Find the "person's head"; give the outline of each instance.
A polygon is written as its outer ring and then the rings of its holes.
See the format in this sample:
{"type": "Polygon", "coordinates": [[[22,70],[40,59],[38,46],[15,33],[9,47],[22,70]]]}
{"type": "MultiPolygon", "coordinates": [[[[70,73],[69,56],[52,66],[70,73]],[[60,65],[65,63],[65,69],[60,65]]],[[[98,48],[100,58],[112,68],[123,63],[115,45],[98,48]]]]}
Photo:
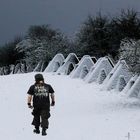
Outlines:
{"type": "Polygon", "coordinates": [[[36,74],[35,77],[36,84],[38,84],[42,82],[44,83],[44,78],[42,74],[36,74]]]}

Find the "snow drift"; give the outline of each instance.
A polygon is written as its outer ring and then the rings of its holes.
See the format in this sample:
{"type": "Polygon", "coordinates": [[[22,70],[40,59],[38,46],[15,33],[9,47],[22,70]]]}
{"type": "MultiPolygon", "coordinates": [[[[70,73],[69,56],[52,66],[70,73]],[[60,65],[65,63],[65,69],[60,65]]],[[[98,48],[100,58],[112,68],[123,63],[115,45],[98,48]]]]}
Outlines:
{"type": "Polygon", "coordinates": [[[54,75],[47,73],[41,73],[45,76],[45,81],[53,86],[55,90],[56,100],[56,106],[53,108],[51,108],[51,117],[49,120],[50,123],[48,131],[47,130],[48,135],[44,137],[40,135],[33,134],[32,130],[33,128],[31,125],[32,117],[31,112],[32,110],[28,109],[26,102],[27,95],[26,93],[29,87],[34,81],[34,75],[37,73],[30,73],[26,74],[17,74],[5,76],[0,76],[0,111],[1,109],[0,122],[1,125],[0,130],[0,140],[16,140],[18,139],[23,140],[27,139],[42,140],[46,139],[49,140],[109,140],[140,140],[140,103],[139,99],[133,98],[127,98],[113,92],[100,91],[100,86],[95,84],[86,84],[83,80],[77,79],[73,79],[68,76],[60,75],[54,75]]]}

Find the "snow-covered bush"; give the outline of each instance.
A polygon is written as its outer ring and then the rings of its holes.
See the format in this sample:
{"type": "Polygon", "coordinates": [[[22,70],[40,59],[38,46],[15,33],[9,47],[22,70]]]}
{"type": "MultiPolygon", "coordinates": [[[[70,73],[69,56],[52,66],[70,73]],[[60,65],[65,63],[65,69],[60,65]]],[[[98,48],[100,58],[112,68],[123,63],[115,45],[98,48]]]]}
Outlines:
{"type": "Polygon", "coordinates": [[[125,59],[125,60],[130,68],[131,71],[135,73],[140,73],[140,40],[136,41],[131,39],[125,39],[121,41],[120,50],[119,49],[119,54],[121,58],[125,59]]]}
{"type": "Polygon", "coordinates": [[[34,26],[29,29],[29,32],[26,39],[17,44],[17,47],[16,47],[19,52],[23,52],[24,54],[24,58],[22,59],[26,62],[27,66],[27,71],[29,72],[34,70],[40,61],[41,61],[44,63],[48,64],[49,62],[56,54],[61,52],[62,53],[66,54],[66,53],[68,49],[68,40],[63,34],[56,30],[51,29],[49,26],[34,26]]]}

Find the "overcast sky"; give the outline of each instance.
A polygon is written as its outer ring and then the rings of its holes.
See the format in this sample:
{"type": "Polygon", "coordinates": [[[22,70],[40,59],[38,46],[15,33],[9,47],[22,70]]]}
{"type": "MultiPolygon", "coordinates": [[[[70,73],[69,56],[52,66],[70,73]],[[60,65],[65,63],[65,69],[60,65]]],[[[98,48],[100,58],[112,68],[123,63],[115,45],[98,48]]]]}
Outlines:
{"type": "Polygon", "coordinates": [[[109,13],[109,14],[113,15],[117,13],[122,9],[132,8],[138,11],[140,11],[140,0],[0,0],[0,44],[4,44],[4,43],[13,39],[16,35],[20,35],[25,34],[30,25],[34,25],[49,24],[55,29],[59,29],[63,32],[68,35],[73,35],[76,31],[82,22],[86,19],[88,15],[94,15],[101,10],[103,14],[109,13]]]}

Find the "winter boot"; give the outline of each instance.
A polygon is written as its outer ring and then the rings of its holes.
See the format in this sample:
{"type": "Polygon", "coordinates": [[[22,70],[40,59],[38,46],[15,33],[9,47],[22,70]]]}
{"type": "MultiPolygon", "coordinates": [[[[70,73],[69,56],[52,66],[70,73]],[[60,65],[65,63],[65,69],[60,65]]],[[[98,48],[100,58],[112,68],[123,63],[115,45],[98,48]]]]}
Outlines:
{"type": "Polygon", "coordinates": [[[33,133],[40,134],[40,132],[39,127],[35,127],[36,128],[32,131],[35,132],[33,133]]]}
{"type": "Polygon", "coordinates": [[[46,128],[42,128],[42,136],[43,136],[47,135],[46,130],[46,128]]]}

